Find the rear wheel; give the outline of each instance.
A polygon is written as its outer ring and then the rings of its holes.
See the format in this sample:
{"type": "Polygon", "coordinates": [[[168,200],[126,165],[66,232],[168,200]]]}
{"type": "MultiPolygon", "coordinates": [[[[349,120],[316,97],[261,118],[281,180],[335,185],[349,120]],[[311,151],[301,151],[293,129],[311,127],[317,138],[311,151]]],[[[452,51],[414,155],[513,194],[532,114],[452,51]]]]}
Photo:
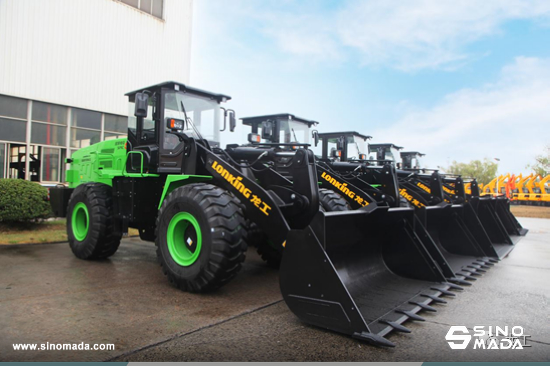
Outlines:
{"type": "Polygon", "coordinates": [[[178,188],[171,192],[162,204],[157,220],[156,244],[157,248],[157,256],[165,274],[171,283],[184,291],[201,292],[212,290],[220,287],[236,276],[245,258],[246,245],[245,238],[245,221],[240,202],[230,193],[214,185],[199,183],[178,188]]]}
{"type": "Polygon", "coordinates": [[[75,256],[82,259],[99,259],[108,257],[114,254],[117,250],[120,244],[121,236],[113,233],[112,197],[111,187],[104,184],[96,183],[79,185],[73,192],[69,201],[67,215],[67,231],[69,244],[75,256]]]}

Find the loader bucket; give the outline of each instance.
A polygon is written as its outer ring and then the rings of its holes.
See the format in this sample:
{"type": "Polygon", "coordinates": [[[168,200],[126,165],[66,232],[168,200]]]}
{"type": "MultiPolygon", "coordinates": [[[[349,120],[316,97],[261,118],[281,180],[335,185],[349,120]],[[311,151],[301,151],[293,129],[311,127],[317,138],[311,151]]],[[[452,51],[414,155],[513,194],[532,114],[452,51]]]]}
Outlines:
{"type": "MultiPolygon", "coordinates": [[[[526,234],[527,230],[522,228],[517,231],[518,235],[511,234],[507,228],[506,224],[501,220],[501,216],[507,221],[510,229],[510,217],[502,210],[510,210],[504,202],[500,202],[490,197],[472,197],[470,202],[473,210],[476,214],[479,220],[483,226],[499,258],[501,259],[508,255],[513,250],[514,246],[521,238],[521,236],[526,234]]],[[[513,221],[517,222],[514,216],[513,221]]]]}
{"type": "Polygon", "coordinates": [[[284,251],[280,271],[280,285],[284,300],[293,313],[305,322],[319,327],[346,334],[358,339],[380,346],[395,346],[384,337],[392,331],[410,332],[401,324],[408,320],[424,320],[417,313],[422,310],[435,311],[431,303],[446,302],[439,297],[443,295],[455,296],[449,289],[461,289],[457,285],[449,283],[415,232],[414,210],[407,208],[390,209],[378,207],[373,209],[341,212],[319,212],[308,227],[302,230],[290,230],[284,251]]]}
{"type": "Polygon", "coordinates": [[[494,205],[495,211],[497,215],[503,224],[508,234],[511,236],[516,244],[521,238],[513,238],[516,237],[525,236],[529,230],[524,228],[517,220],[510,210],[510,201],[506,198],[496,198],[494,201],[494,205]]]}
{"type": "Polygon", "coordinates": [[[462,276],[469,280],[475,280],[475,276],[479,276],[498,258],[491,244],[487,241],[487,237],[479,237],[479,242],[464,218],[465,214],[463,205],[453,205],[443,203],[433,206],[427,206],[425,209],[426,218],[424,224],[429,233],[429,235],[436,245],[449,265],[450,273],[443,272],[448,276],[462,276]],[[492,256],[493,260],[487,256],[492,256]]]}

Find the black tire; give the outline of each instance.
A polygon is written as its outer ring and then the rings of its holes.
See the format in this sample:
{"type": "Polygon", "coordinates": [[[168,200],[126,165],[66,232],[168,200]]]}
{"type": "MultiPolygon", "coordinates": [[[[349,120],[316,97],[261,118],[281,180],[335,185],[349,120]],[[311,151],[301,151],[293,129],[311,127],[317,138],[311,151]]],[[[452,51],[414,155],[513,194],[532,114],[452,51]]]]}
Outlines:
{"type": "Polygon", "coordinates": [[[350,207],[346,200],[339,194],[329,189],[320,188],[319,191],[319,199],[320,205],[325,212],[340,211],[346,211],[350,210],[350,207]]]}
{"type": "Polygon", "coordinates": [[[171,192],[164,201],[158,214],[156,236],[157,256],[164,273],[172,284],[182,290],[192,292],[204,292],[216,289],[233,279],[241,268],[247,247],[246,242],[246,226],[241,204],[232,194],[214,185],[199,183],[180,187],[171,192]],[[189,246],[196,245],[193,252],[187,247],[181,251],[188,251],[187,255],[195,255],[194,251],[199,250],[198,256],[193,259],[188,259],[189,263],[181,264],[182,256],[179,264],[176,257],[171,254],[168,241],[171,236],[177,239],[176,233],[169,234],[169,225],[176,215],[183,213],[193,217],[199,229],[201,238],[192,225],[187,224],[181,233],[183,237],[188,236],[187,242],[189,246]],[[188,242],[193,234],[196,244],[188,242]],[[188,228],[192,228],[192,234],[188,234],[188,228]]]}
{"type": "Polygon", "coordinates": [[[99,259],[106,258],[114,254],[120,245],[121,235],[114,234],[112,207],[112,190],[110,186],[98,183],[81,184],[74,190],[68,203],[67,220],[67,231],[69,244],[74,255],[81,259],[99,259]],[[78,224],[77,222],[84,222],[87,211],[88,223],[85,225],[87,233],[83,239],[81,229],[80,232],[75,231],[78,224]],[[75,213],[75,206],[78,206],[75,213]],[[85,209],[81,208],[84,204],[85,209]],[[75,221],[73,226],[73,217],[75,221]]]}

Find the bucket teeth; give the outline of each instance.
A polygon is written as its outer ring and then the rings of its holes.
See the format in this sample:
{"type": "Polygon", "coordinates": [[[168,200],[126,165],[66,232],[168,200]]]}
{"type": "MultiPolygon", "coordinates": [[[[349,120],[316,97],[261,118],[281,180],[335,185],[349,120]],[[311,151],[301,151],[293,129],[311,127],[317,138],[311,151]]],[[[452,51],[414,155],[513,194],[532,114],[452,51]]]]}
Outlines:
{"type": "Polygon", "coordinates": [[[463,268],[461,271],[461,272],[465,272],[471,274],[471,276],[481,277],[481,273],[479,273],[474,269],[467,268],[463,268]]]}
{"type": "Polygon", "coordinates": [[[432,312],[436,312],[438,311],[434,308],[426,304],[420,302],[414,301],[409,301],[409,303],[414,305],[418,306],[424,310],[432,312]]]}
{"type": "Polygon", "coordinates": [[[411,333],[411,330],[402,325],[398,323],[383,319],[378,322],[390,325],[393,329],[399,332],[407,333],[411,333]]]}
{"type": "MultiPolygon", "coordinates": [[[[456,284],[449,282],[445,282],[447,283],[443,283],[453,289],[460,290],[464,290],[464,288],[456,284]]],[[[469,284],[470,286],[470,284],[466,282],[468,286],[469,284]]]]}
{"type": "Polygon", "coordinates": [[[483,260],[479,260],[473,263],[476,264],[486,269],[490,269],[490,267],[494,266],[494,263],[482,261],[483,260]]]}
{"type": "Polygon", "coordinates": [[[454,277],[450,278],[447,279],[447,280],[455,283],[458,284],[466,286],[472,286],[470,285],[472,284],[467,281],[454,277]]]}
{"type": "Polygon", "coordinates": [[[361,333],[356,332],[351,336],[356,339],[357,339],[373,344],[373,345],[389,347],[395,347],[396,345],[392,342],[377,334],[365,332],[361,332],[361,333]]]}
{"type": "Polygon", "coordinates": [[[441,292],[443,294],[441,295],[450,296],[456,296],[456,294],[447,290],[435,287],[433,287],[430,289],[441,292]]]}
{"type": "Polygon", "coordinates": [[[425,318],[422,317],[413,312],[399,309],[395,311],[398,313],[401,313],[413,320],[420,321],[425,321],[425,318]]]}
{"type": "Polygon", "coordinates": [[[435,302],[436,303],[446,304],[448,302],[436,296],[428,294],[421,294],[421,296],[429,298],[435,302]]]}
{"type": "Polygon", "coordinates": [[[490,258],[489,260],[491,263],[495,263],[495,264],[499,262],[501,260],[495,259],[490,258]]]}
{"type": "Polygon", "coordinates": [[[459,272],[459,273],[456,274],[459,275],[463,277],[468,280],[472,281],[476,281],[477,279],[475,277],[465,274],[459,272]]]}
{"type": "Polygon", "coordinates": [[[475,270],[477,272],[484,273],[488,272],[485,270],[472,265],[468,265],[467,268],[471,268],[475,270]]]}

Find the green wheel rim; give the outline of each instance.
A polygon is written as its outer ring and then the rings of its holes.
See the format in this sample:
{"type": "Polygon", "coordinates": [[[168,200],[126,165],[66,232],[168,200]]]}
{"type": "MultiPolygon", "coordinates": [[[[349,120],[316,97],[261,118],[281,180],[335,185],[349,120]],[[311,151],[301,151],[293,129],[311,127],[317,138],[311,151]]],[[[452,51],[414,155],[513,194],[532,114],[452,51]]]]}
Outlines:
{"type": "Polygon", "coordinates": [[[86,206],[83,202],[78,202],[75,206],[73,210],[71,221],[73,234],[75,238],[79,241],[83,241],[87,237],[89,229],[89,215],[88,210],[86,206]]]}
{"type": "Polygon", "coordinates": [[[173,260],[178,264],[186,267],[191,265],[196,261],[200,254],[202,243],[202,236],[199,224],[193,215],[187,212],[180,212],[173,216],[168,226],[167,233],[167,244],[169,252],[173,260]]]}

